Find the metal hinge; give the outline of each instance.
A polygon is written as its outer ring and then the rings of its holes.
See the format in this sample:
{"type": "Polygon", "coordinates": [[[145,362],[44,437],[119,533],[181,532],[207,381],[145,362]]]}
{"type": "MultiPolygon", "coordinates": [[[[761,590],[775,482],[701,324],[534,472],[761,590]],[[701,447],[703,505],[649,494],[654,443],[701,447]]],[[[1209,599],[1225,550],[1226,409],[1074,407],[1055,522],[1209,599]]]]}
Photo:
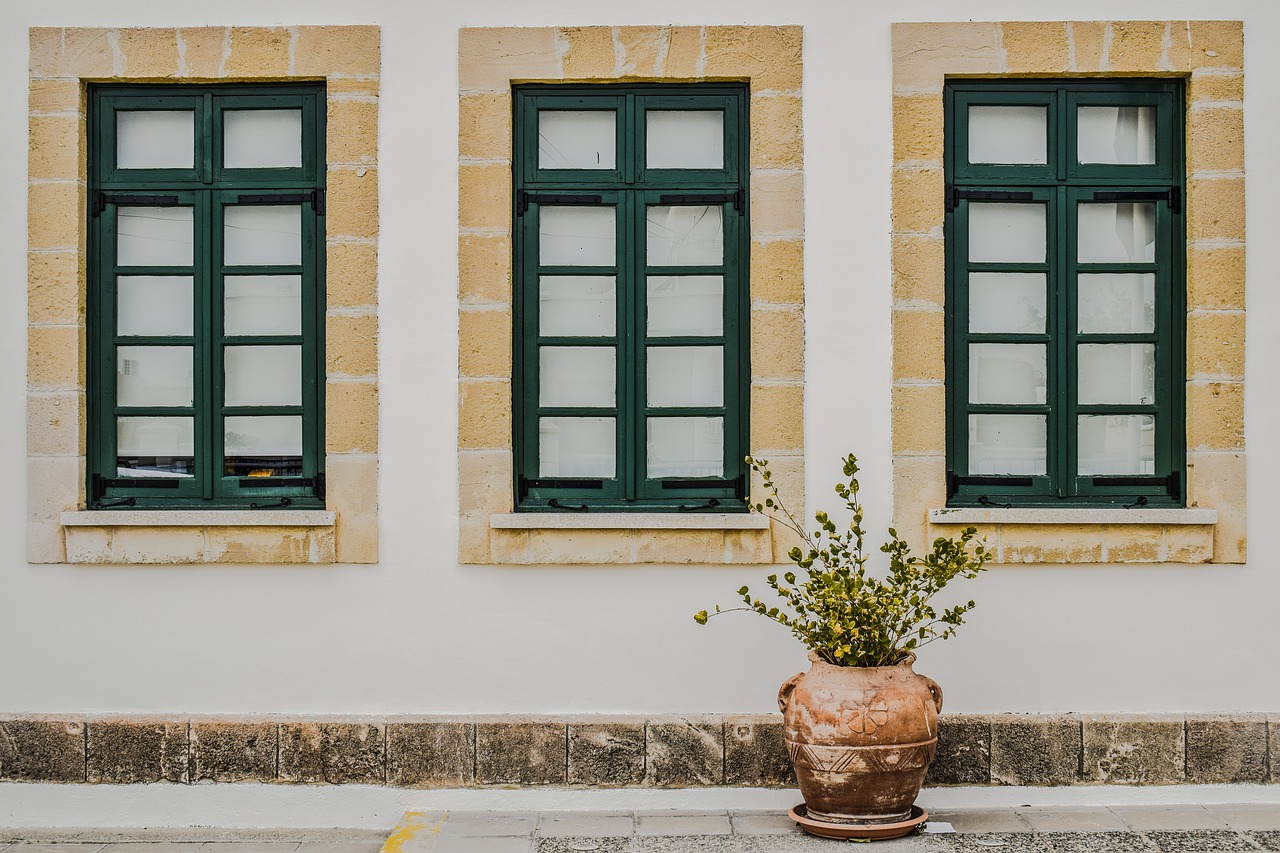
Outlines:
{"type": "Polygon", "coordinates": [[[318,187],[306,193],[282,194],[243,194],[238,196],[237,203],[241,205],[266,205],[304,203],[310,203],[318,216],[324,216],[326,212],[325,188],[318,187]]]}
{"type": "Polygon", "coordinates": [[[91,215],[96,218],[104,211],[107,204],[143,206],[160,206],[175,205],[179,203],[179,197],[175,195],[137,195],[113,193],[109,194],[99,190],[93,190],[90,206],[91,215]]]}

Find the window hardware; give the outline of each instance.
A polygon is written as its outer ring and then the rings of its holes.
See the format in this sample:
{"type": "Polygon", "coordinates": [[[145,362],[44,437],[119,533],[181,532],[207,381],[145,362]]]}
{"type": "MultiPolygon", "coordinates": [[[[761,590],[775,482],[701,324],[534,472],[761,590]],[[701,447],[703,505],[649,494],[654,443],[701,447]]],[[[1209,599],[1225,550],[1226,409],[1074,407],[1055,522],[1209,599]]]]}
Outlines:
{"type": "Polygon", "coordinates": [[[94,509],[107,509],[128,506],[136,506],[136,498],[129,497],[107,503],[100,501],[96,501],[93,506],[94,509]]]}
{"type": "Polygon", "coordinates": [[[662,195],[659,199],[659,204],[717,204],[732,203],[735,209],[740,215],[744,209],[742,192],[740,189],[728,194],[694,194],[662,195]]]}
{"type": "Polygon", "coordinates": [[[552,508],[567,511],[571,511],[588,512],[588,505],[570,505],[562,504],[557,498],[553,498],[548,501],[548,506],[552,508]]]}
{"type": "Polygon", "coordinates": [[[603,488],[604,481],[602,479],[542,478],[529,479],[521,478],[523,487],[527,490],[529,488],[562,488],[585,489],[596,489],[603,488]]]}
{"type": "MultiPolygon", "coordinates": [[[[959,476],[949,470],[946,475],[948,497],[953,496],[958,493],[960,486],[1024,487],[1029,487],[1033,485],[1033,478],[1026,476],[959,476]]],[[[979,498],[980,503],[986,500],[985,496],[979,498]]]]}
{"type": "Polygon", "coordinates": [[[728,489],[741,490],[743,485],[743,476],[731,479],[665,479],[661,481],[663,489],[728,489]]]}
{"type": "Polygon", "coordinates": [[[985,495],[978,496],[977,502],[981,505],[989,507],[995,507],[1008,509],[1014,506],[1010,503],[1000,503],[993,501],[985,495]]]}
{"type": "Polygon", "coordinates": [[[319,187],[307,193],[281,194],[243,194],[238,196],[237,203],[241,205],[269,205],[310,203],[317,215],[321,216],[325,215],[325,188],[319,187]]]}
{"type": "Polygon", "coordinates": [[[719,506],[719,499],[712,498],[705,504],[692,506],[683,504],[677,507],[678,512],[686,512],[697,511],[707,509],[713,509],[719,506]]]}
{"type": "Polygon", "coordinates": [[[1095,191],[1092,198],[1096,201],[1113,201],[1117,202],[1136,201],[1166,201],[1173,213],[1181,213],[1181,187],[1171,187],[1165,190],[1157,191],[1095,191]]]}
{"type": "Polygon", "coordinates": [[[1128,509],[1136,507],[1145,507],[1148,503],[1148,498],[1145,496],[1138,496],[1133,503],[1124,505],[1124,508],[1128,509]]]}
{"type": "Polygon", "coordinates": [[[137,195],[113,193],[109,194],[99,190],[94,190],[91,205],[91,215],[96,218],[104,211],[107,204],[138,206],[177,205],[181,201],[177,195],[137,195]]]}
{"type": "Polygon", "coordinates": [[[1034,198],[1032,193],[1028,191],[1003,191],[963,190],[952,185],[948,185],[946,192],[946,212],[952,212],[958,205],[959,200],[1002,201],[1030,201],[1034,198]]]}
{"type": "Polygon", "coordinates": [[[239,488],[278,488],[297,487],[310,488],[315,496],[321,500],[325,499],[325,474],[321,472],[312,478],[282,477],[253,477],[239,478],[238,482],[239,488]]]}
{"type": "Polygon", "coordinates": [[[286,497],[281,497],[277,503],[267,504],[250,503],[250,509],[256,509],[281,508],[290,506],[292,502],[290,498],[286,497]]]}
{"type": "Polygon", "coordinates": [[[1181,500],[1181,474],[1176,470],[1165,477],[1151,476],[1101,476],[1092,478],[1092,485],[1096,487],[1147,487],[1163,490],[1176,500],[1181,500]]]}
{"type": "Polygon", "coordinates": [[[599,204],[603,201],[600,195],[535,194],[521,190],[518,195],[518,215],[522,216],[527,211],[530,204],[558,204],[565,205],[588,204],[599,204]]]}

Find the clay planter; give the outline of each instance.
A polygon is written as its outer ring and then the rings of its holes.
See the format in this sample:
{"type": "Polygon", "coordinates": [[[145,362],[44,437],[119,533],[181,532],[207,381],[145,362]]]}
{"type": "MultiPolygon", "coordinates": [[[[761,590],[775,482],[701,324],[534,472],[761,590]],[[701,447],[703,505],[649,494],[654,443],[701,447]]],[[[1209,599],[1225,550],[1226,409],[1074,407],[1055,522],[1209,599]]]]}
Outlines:
{"type": "Polygon", "coordinates": [[[778,699],[784,718],[785,739],[810,818],[833,823],[886,824],[908,820],[937,745],[938,717],[943,698],[941,690],[933,680],[912,671],[913,654],[891,667],[846,667],[830,665],[811,653],[812,668],[806,673],[798,673],[782,685],[778,699]]]}

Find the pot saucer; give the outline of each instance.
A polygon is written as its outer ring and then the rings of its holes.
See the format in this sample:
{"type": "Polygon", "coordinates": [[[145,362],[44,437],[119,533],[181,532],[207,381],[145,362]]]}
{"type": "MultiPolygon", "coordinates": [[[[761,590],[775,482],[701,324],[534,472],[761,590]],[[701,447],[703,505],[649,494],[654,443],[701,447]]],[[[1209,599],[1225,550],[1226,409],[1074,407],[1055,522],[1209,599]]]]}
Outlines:
{"type": "Polygon", "coordinates": [[[789,815],[805,832],[818,837],[837,839],[856,839],[873,840],[897,838],[909,834],[928,819],[928,812],[915,804],[911,808],[911,817],[901,822],[872,824],[864,823],[839,823],[820,820],[808,817],[806,804],[802,803],[791,809],[789,815]]]}

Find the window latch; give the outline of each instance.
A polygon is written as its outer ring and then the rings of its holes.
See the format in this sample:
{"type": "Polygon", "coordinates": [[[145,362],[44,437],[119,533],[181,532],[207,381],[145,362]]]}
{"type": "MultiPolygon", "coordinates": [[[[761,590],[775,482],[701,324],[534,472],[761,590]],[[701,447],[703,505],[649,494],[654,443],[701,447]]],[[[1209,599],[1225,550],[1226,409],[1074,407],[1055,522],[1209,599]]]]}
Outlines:
{"type": "Polygon", "coordinates": [[[567,511],[588,512],[588,505],[570,505],[562,504],[557,498],[553,498],[548,501],[548,506],[554,509],[567,511]]]}
{"type": "Polygon", "coordinates": [[[1003,508],[1007,509],[1013,506],[1011,503],[1000,503],[993,501],[986,495],[982,495],[977,498],[978,503],[983,506],[990,507],[1003,508]]]}
{"type": "Polygon", "coordinates": [[[251,509],[264,509],[289,507],[292,502],[290,498],[286,497],[282,497],[276,503],[262,504],[254,502],[249,505],[251,509]]]}
{"type": "Polygon", "coordinates": [[[681,505],[676,508],[680,512],[691,512],[703,510],[713,509],[719,506],[719,499],[711,498],[705,504],[697,505],[681,505]]]}

